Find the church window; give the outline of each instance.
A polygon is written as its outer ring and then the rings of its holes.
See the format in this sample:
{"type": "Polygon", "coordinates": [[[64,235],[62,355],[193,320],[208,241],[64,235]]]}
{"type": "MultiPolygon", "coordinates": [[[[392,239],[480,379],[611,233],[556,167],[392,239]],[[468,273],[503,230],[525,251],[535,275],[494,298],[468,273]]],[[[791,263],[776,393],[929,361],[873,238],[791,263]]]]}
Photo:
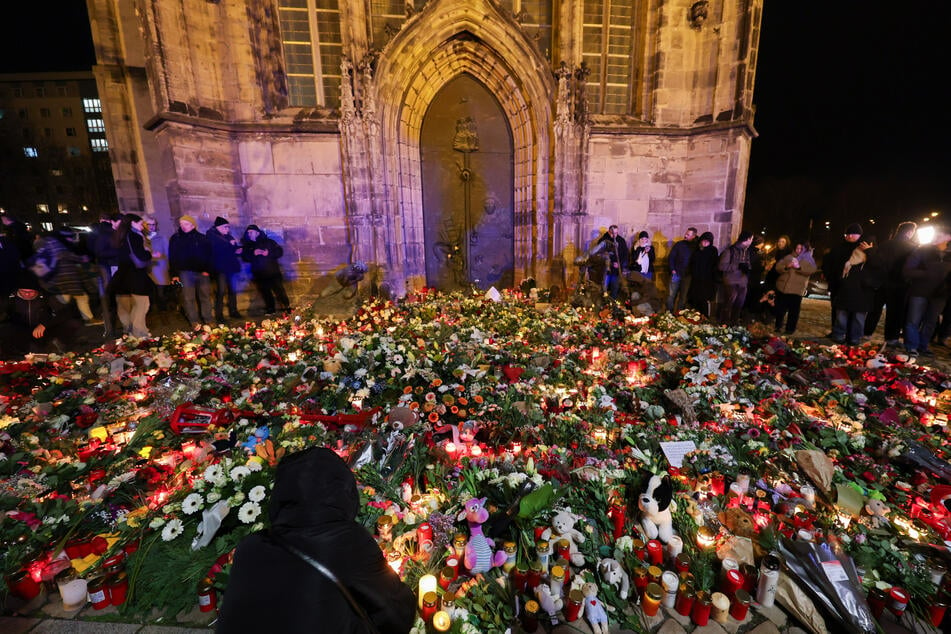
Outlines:
{"type": "Polygon", "coordinates": [[[547,59],[552,60],[552,21],[553,9],[551,0],[503,0],[501,3],[503,7],[512,13],[530,39],[534,40],[541,54],[547,59]]]}
{"type": "Polygon", "coordinates": [[[636,0],[585,0],[582,33],[583,60],[590,70],[587,86],[589,103],[592,113],[625,114],[630,111],[630,103],[633,67],[632,61],[634,38],[634,12],[636,0]]]}
{"type": "Polygon", "coordinates": [[[405,9],[406,3],[402,0],[371,0],[371,23],[373,42],[380,48],[387,43],[393,33],[397,32],[405,20],[405,9]]]}
{"type": "Polygon", "coordinates": [[[340,80],[340,67],[342,52],[339,0],[279,0],[279,10],[282,41],[285,59],[290,102],[291,106],[313,106],[322,105],[336,108],[339,104],[340,80]]]}

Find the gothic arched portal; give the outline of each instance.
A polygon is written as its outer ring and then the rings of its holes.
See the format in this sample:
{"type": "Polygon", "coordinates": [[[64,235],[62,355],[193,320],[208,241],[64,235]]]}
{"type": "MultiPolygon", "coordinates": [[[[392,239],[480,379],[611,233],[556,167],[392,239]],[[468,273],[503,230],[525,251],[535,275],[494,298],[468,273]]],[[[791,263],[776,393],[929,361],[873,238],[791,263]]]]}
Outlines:
{"type": "Polygon", "coordinates": [[[448,291],[473,284],[480,288],[513,286],[514,282],[513,157],[512,135],[505,115],[498,101],[483,84],[466,73],[447,82],[435,96],[424,117],[420,137],[420,146],[426,273],[426,285],[448,291]]]}

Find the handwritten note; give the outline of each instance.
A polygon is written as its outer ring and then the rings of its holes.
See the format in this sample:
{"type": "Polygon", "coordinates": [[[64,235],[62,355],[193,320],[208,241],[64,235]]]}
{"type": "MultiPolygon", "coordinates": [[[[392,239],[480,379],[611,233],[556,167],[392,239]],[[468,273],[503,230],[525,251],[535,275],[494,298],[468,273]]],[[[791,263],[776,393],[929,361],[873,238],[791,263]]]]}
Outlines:
{"type": "Polygon", "coordinates": [[[683,463],[684,456],[689,453],[696,450],[696,444],[692,441],[679,441],[675,442],[659,442],[660,446],[670,465],[676,468],[681,468],[683,463]]]}

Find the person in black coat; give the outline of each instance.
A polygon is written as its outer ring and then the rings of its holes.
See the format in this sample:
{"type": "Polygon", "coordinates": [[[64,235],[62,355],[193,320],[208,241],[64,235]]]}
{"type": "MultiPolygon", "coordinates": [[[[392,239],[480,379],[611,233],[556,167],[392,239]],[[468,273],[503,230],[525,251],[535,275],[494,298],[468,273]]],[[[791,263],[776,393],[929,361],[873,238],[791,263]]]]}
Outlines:
{"type": "Polygon", "coordinates": [[[885,281],[881,263],[873,246],[875,241],[874,237],[862,236],[857,242],[850,256],[843,265],[837,292],[832,304],[836,317],[830,338],[835,342],[850,345],[859,345],[864,335],[864,325],[867,314],[872,307],[876,289],[885,281]]]}
{"type": "Polygon", "coordinates": [[[691,256],[688,267],[690,279],[687,295],[689,305],[708,317],[712,317],[713,313],[711,305],[715,298],[717,290],[717,285],[719,254],[718,249],[713,245],[714,237],[711,232],[705,232],[700,236],[698,249],[691,256]]]}
{"type": "Polygon", "coordinates": [[[54,351],[63,351],[75,342],[80,323],[71,312],[70,307],[60,302],[53,296],[47,297],[41,293],[39,282],[34,274],[27,270],[21,270],[17,280],[15,293],[9,298],[4,321],[0,326],[0,359],[14,359],[29,353],[42,353],[54,351]]]}
{"type": "Polygon", "coordinates": [[[654,264],[656,253],[652,245],[649,233],[646,231],[641,231],[638,236],[638,240],[637,245],[631,253],[630,258],[630,270],[639,273],[645,277],[652,280],[654,279],[654,264]]]}
{"type": "Polygon", "coordinates": [[[139,338],[145,338],[150,336],[147,326],[146,319],[150,306],[150,298],[154,285],[149,274],[152,257],[144,234],[145,230],[143,219],[136,214],[126,214],[114,234],[114,243],[119,252],[118,267],[112,281],[112,291],[116,298],[118,318],[123,328],[123,332],[139,338]]]}
{"type": "Polygon", "coordinates": [[[121,216],[117,215],[103,215],[96,227],[94,227],[89,241],[90,249],[95,259],[98,271],[97,289],[100,301],[100,307],[104,324],[104,336],[109,339],[119,336],[119,330],[115,325],[116,303],[114,295],[110,291],[112,278],[118,266],[118,251],[114,244],[113,236],[121,220],[121,216]]]}
{"type": "Polygon", "coordinates": [[[222,634],[258,632],[350,634],[369,631],[335,584],[283,545],[289,545],[328,568],[349,592],[381,634],[408,633],[415,619],[416,601],[413,593],[388,565],[379,546],[367,530],[355,521],[360,503],[354,476],[348,466],[330,449],[314,447],[284,458],[278,467],[269,507],[270,531],[253,534],[241,542],[237,547],[216,630],[222,634]]]}
{"type": "Polygon", "coordinates": [[[592,250],[592,255],[603,254],[607,255],[607,269],[605,273],[604,281],[606,290],[612,298],[617,298],[620,289],[621,279],[624,273],[624,267],[628,264],[629,253],[627,244],[623,237],[618,235],[618,225],[610,225],[608,231],[601,236],[592,250]]]}
{"type": "Polygon", "coordinates": [[[877,290],[873,306],[866,319],[865,328],[866,337],[874,334],[884,307],[885,311],[884,338],[889,345],[898,345],[903,328],[906,312],[908,288],[903,277],[904,264],[917,245],[915,237],[917,230],[917,224],[913,222],[904,222],[899,225],[894,236],[879,247],[878,254],[885,276],[884,284],[877,290]]]}
{"type": "Polygon", "coordinates": [[[0,230],[0,297],[6,297],[16,290],[16,284],[19,274],[23,267],[20,255],[15,240],[4,232],[0,230]]]}
{"type": "Polygon", "coordinates": [[[194,216],[184,215],[179,218],[179,230],[169,239],[169,267],[173,282],[180,282],[182,286],[183,302],[186,316],[192,329],[200,328],[203,319],[206,323],[212,323],[212,315],[210,295],[210,273],[213,269],[213,257],[211,244],[207,237],[198,231],[194,216]]]}
{"type": "Polygon", "coordinates": [[[907,309],[904,336],[905,348],[911,354],[930,355],[930,342],[944,307],[951,293],[951,229],[941,225],[935,225],[933,243],[917,247],[908,257],[903,269],[903,274],[907,289],[907,309]]]}
{"type": "Polygon", "coordinates": [[[225,321],[223,311],[224,297],[227,293],[229,316],[235,320],[242,317],[237,308],[237,300],[235,280],[236,275],[241,269],[241,262],[239,258],[242,252],[241,243],[230,234],[230,224],[228,220],[218,215],[215,220],[212,228],[206,233],[212,247],[214,275],[216,283],[214,309],[216,318],[219,323],[225,321]]]}
{"type": "Polygon", "coordinates": [[[284,310],[290,310],[290,302],[283,285],[283,277],[278,260],[283,254],[283,248],[271,239],[256,225],[252,224],[247,227],[242,240],[242,258],[250,264],[252,279],[261,295],[265,305],[265,314],[269,315],[275,313],[275,297],[284,310]]]}
{"type": "Polygon", "coordinates": [[[683,239],[674,244],[668,256],[668,262],[671,278],[668,292],[667,307],[668,311],[674,312],[687,304],[688,300],[688,292],[690,283],[689,270],[691,257],[697,251],[697,228],[689,227],[685,233],[683,239]]]}
{"type": "Polygon", "coordinates": [[[863,233],[861,225],[857,223],[851,223],[845,230],[842,241],[831,249],[823,258],[821,268],[827,281],[830,296],[831,318],[834,326],[836,317],[835,300],[840,288],[843,276],[843,267],[853,253],[863,233]]]}

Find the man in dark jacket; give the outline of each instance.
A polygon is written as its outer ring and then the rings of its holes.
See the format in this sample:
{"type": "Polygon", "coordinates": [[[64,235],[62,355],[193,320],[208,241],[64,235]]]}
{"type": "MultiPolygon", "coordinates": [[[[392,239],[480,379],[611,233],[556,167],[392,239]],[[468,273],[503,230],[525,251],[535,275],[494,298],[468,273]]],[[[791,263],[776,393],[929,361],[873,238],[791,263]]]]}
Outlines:
{"type": "Polygon", "coordinates": [[[908,257],[918,245],[915,239],[917,224],[913,222],[904,222],[899,225],[894,236],[879,247],[877,253],[884,275],[884,283],[876,292],[872,308],[868,313],[865,324],[865,334],[868,338],[875,332],[884,307],[885,310],[884,338],[889,345],[898,345],[906,314],[906,298],[907,286],[903,277],[903,267],[908,257]]]}
{"type": "MultiPolygon", "coordinates": [[[[844,266],[854,252],[863,233],[861,225],[857,223],[852,223],[845,230],[842,241],[834,247],[824,256],[821,267],[827,281],[830,295],[831,318],[831,325],[834,326],[836,317],[835,300],[842,282],[844,266]]],[[[872,245],[866,245],[863,249],[867,249],[872,245]]]]}
{"type": "Polygon", "coordinates": [[[252,278],[263,299],[265,306],[265,314],[269,315],[275,313],[275,297],[285,311],[290,309],[290,303],[283,285],[283,278],[280,266],[278,261],[283,254],[283,248],[271,239],[256,225],[252,224],[247,227],[242,242],[242,258],[250,264],[252,278]]]}
{"type": "Polygon", "coordinates": [[[416,600],[412,592],[388,565],[379,546],[365,528],[354,521],[358,511],[359,498],[354,477],[348,466],[330,449],[316,447],[285,457],[278,467],[269,507],[270,533],[256,533],[240,543],[237,548],[217,627],[218,633],[249,632],[314,633],[345,634],[368,631],[337,585],[285,546],[289,545],[330,570],[351,595],[381,634],[409,632],[415,618],[416,600]]]}
{"type": "Polygon", "coordinates": [[[686,231],[682,240],[676,242],[671,249],[668,258],[668,264],[671,275],[667,304],[667,310],[674,312],[685,306],[690,283],[689,265],[691,257],[697,249],[697,228],[689,227],[686,231]]]}
{"type": "Polygon", "coordinates": [[[214,311],[216,320],[220,323],[224,322],[223,305],[224,296],[227,292],[229,314],[230,318],[235,319],[241,318],[237,305],[235,277],[242,267],[239,257],[242,252],[241,243],[230,234],[230,224],[228,220],[218,215],[214,221],[214,225],[206,234],[212,245],[214,273],[216,283],[214,311]]]}
{"type": "Polygon", "coordinates": [[[197,224],[193,216],[183,215],[179,220],[180,230],[171,237],[169,243],[169,266],[173,282],[180,281],[183,291],[183,300],[186,316],[192,329],[200,328],[202,320],[211,324],[212,317],[210,295],[210,273],[213,268],[213,260],[211,243],[205,235],[197,231],[197,224]]]}
{"type": "Polygon", "coordinates": [[[0,358],[7,359],[17,358],[31,352],[38,353],[57,351],[63,351],[74,343],[80,323],[70,313],[70,307],[60,302],[54,297],[41,294],[39,281],[29,270],[22,270],[19,275],[16,284],[17,289],[8,301],[5,320],[0,326],[0,358]]]}
{"type": "Polygon", "coordinates": [[[905,347],[909,354],[930,355],[929,344],[949,295],[949,281],[951,274],[951,230],[943,226],[934,226],[934,238],[931,244],[920,246],[908,256],[903,272],[908,288],[907,312],[904,335],[905,347]]]}
{"type": "Polygon", "coordinates": [[[618,225],[611,225],[606,233],[600,237],[593,251],[597,253],[605,253],[608,257],[608,265],[605,280],[606,289],[612,298],[616,298],[620,289],[620,281],[623,274],[623,267],[628,263],[629,255],[628,247],[623,237],[618,234],[618,225]]]}
{"type": "Polygon", "coordinates": [[[739,320],[741,311],[745,301],[751,269],[748,250],[753,240],[753,234],[748,231],[742,231],[736,242],[722,252],[719,259],[718,268],[722,276],[722,295],[719,310],[719,322],[729,325],[736,325],[739,320]]]}

